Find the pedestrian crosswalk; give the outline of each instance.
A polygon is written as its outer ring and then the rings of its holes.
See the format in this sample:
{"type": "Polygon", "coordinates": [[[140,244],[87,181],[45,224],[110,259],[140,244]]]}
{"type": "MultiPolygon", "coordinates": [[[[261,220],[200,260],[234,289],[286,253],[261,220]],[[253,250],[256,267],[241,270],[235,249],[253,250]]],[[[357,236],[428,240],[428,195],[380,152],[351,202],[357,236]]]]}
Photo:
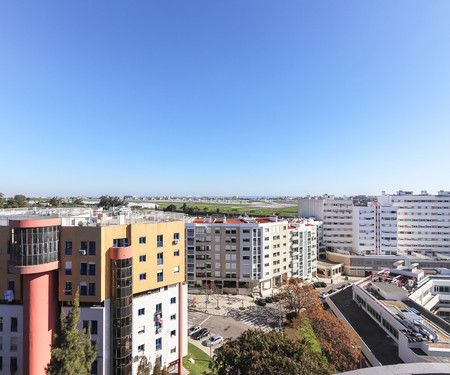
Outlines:
{"type": "Polygon", "coordinates": [[[211,315],[198,311],[189,310],[188,313],[188,324],[189,326],[194,325],[202,325],[200,324],[211,315]]]}
{"type": "Polygon", "coordinates": [[[266,316],[258,314],[254,311],[250,313],[249,312],[241,311],[233,309],[234,310],[230,310],[228,315],[237,321],[243,323],[252,328],[264,330],[262,331],[267,332],[272,330],[271,323],[273,324],[273,322],[269,322],[266,316]]]}

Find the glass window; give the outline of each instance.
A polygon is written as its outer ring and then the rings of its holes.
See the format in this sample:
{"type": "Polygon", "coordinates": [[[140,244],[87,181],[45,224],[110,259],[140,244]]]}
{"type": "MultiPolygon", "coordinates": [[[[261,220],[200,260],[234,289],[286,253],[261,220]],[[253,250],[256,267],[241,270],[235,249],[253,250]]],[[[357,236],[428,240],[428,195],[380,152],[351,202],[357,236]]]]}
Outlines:
{"type": "Polygon", "coordinates": [[[95,276],[95,263],[89,263],[89,276],[95,276]]]}
{"type": "Polygon", "coordinates": [[[64,289],[65,295],[72,295],[72,282],[66,281],[65,284],[65,291],[64,289]]]}
{"type": "Polygon", "coordinates": [[[156,350],[161,350],[162,348],[162,338],[157,338],[156,341],[156,350]]]}
{"type": "Polygon", "coordinates": [[[81,282],[80,285],[80,296],[87,296],[87,283],[85,282],[81,282]]]}
{"type": "Polygon", "coordinates": [[[141,273],[140,276],[140,280],[146,280],[146,273],[141,273]]]}
{"type": "Polygon", "coordinates": [[[158,235],[157,238],[157,247],[163,247],[163,235],[158,235]]]}
{"type": "Polygon", "coordinates": [[[91,282],[89,284],[89,296],[95,296],[95,283],[91,282]]]}
{"type": "Polygon", "coordinates": [[[146,262],[146,255],[142,255],[139,257],[139,261],[142,262],[146,262]]]}
{"type": "Polygon", "coordinates": [[[17,370],[17,357],[10,357],[10,370],[11,374],[14,374],[17,370]]]}
{"type": "Polygon", "coordinates": [[[65,255],[72,255],[72,241],[66,241],[65,244],[65,255]]]}
{"type": "Polygon", "coordinates": [[[163,264],[163,253],[161,252],[159,253],[157,253],[157,264],[159,265],[163,264]]]}
{"type": "Polygon", "coordinates": [[[16,317],[11,317],[11,322],[10,331],[13,332],[17,332],[18,326],[18,318],[16,317]]]}
{"type": "Polygon", "coordinates": [[[170,316],[170,320],[176,320],[176,314],[174,314],[170,316]]]}
{"type": "Polygon", "coordinates": [[[87,250],[87,241],[81,241],[80,249],[83,250],[87,250]]]}
{"type": "Polygon", "coordinates": [[[81,262],[80,267],[80,275],[87,275],[87,262],[81,262]]]}
{"type": "Polygon", "coordinates": [[[66,261],[65,264],[65,275],[72,275],[72,262],[70,261],[66,261]]]}
{"type": "Polygon", "coordinates": [[[180,238],[179,233],[174,233],[174,240],[179,240],[180,239],[179,236],[180,238]]]}
{"type": "Polygon", "coordinates": [[[158,272],[157,270],[157,282],[162,282],[163,280],[163,270],[159,270],[158,272]]]}
{"type": "Polygon", "coordinates": [[[0,332],[4,331],[3,330],[3,317],[0,317],[0,332]]]}
{"type": "Polygon", "coordinates": [[[162,303],[160,303],[156,305],[156,312],[158,313],[162,311],[162,303]]]}
{"type": "Polygon", "coordinates": [[[174,252],[174,256],[179,256],[179,250],[175,250],[174,252]]]}
{"type": "Polygon", "coordinates": [[[171,300],[172,301],[169,303],[174,304],[176,303],[176,297],[172,297],[171,300]]]}
{"type": "Polygon", "coordinates": [[[96,242],[94,241],[89,241],[89,255],[92,256],[96,255],[96,242]]]}
{"type": "Polygon", "coordinates": [[[145,344],[142,344],[138,346],[138,352],[143,352],[145,349],[145,344]]]}
{"type": "Polygon", "coordinates": [[[145,314],[145,308],[142,308],[138,310],[138,316],[146,315],[145,314]]]}
{"type": "Polygon", "coordinates": [[[140,237],[139,240],[140,245],[141,244],[145,244],[146,242],[146,237],[140,237]]]}
{"type": "Polygon", "coordinates": [[[179,273],[179,266],[175,266],[174,269],[174,273],[179,273]]]}
{"type": "Polygon", "coordinates": [[[96,320],[92,320],[91,323],[91,334],[98,334],[98,321],[96,320]]]}

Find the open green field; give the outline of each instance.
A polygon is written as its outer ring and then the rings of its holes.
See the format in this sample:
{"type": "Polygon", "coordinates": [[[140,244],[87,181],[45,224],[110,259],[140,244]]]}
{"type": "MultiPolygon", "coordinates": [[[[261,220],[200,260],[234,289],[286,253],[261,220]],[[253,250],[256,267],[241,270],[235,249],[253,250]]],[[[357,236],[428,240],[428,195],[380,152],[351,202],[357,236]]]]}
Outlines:
{"type": "Polygon", "coordinates": [[[204,351],[192,344],[188,342],[188,355],[183,358],[183,367],[187,369],[190,375],[201,375],[208,374],[213,375],[214,373],[209,367],[210,358],[204,351]],[[189,358],[194,359],[195,363],[189,362],[189,358]]]}
{"type": "Polygon", "coordinates": [[[273,208],[263,208],[248,204],[236,205],[238,204],[212,204],[197,202],[164,202],[158,204],[161,210],[172,204],[176,206],[176,212],[182,212],[181,209],[184,203],[186,203],[186,208],[190,207],[194,209],[194,214],[200,216],[200,215],[217,214],[224,214],[235,217],[246,214],[250,216],[267,216],[276,215],[280,217],[298,217],[298,206],[294,205],[286,207],[279,207],[275,205],[273,208]]]}

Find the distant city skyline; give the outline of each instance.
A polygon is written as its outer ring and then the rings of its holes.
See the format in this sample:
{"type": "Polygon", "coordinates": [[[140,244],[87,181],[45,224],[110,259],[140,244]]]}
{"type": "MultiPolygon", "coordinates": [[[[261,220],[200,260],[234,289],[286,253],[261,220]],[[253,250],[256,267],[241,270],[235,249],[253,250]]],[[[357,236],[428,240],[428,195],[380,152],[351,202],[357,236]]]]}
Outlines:
{"type": "Polygon", "coordinates": [[[0,192],[6,195],[23,194],[29,196],[169,195],[174,196],[266,196],[345,195],[393,193],[399,190],[429,191],[449,190],[450,130],[450,30],[448,1],[317,2],[292,0],[277,2],[254,0],[245,1],[147,2],[140,0],[127,4],[117,1],[81,3],[29,2],[5,2],[0,5],[0,131],[2,154],[0,161],[0,192]]]}

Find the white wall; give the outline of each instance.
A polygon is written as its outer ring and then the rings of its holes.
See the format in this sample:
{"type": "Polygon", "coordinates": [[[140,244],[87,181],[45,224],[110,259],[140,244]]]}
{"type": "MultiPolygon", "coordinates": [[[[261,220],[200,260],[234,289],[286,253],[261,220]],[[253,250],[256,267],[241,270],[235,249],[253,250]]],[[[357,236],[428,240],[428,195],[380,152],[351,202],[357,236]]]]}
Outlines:
{"type": "Polygon", "coordinates": [[[10,357],[17,357],[17,374],[22,374],[23,372],[23,309],[22,305],[4,304],[0,304],[0,315],[3,319],[3,329],[0,336],[2,339],[2,349],[0,354],[3,358],[3,367],[0,371],[0,374],[10,374],[10,357]],[[17,317],[18,321],[17,332],[11,332],[10,329],[12,317],[17,317]],[[11,337],[17,337],[17,351],[10,352],[11,337]]]}

